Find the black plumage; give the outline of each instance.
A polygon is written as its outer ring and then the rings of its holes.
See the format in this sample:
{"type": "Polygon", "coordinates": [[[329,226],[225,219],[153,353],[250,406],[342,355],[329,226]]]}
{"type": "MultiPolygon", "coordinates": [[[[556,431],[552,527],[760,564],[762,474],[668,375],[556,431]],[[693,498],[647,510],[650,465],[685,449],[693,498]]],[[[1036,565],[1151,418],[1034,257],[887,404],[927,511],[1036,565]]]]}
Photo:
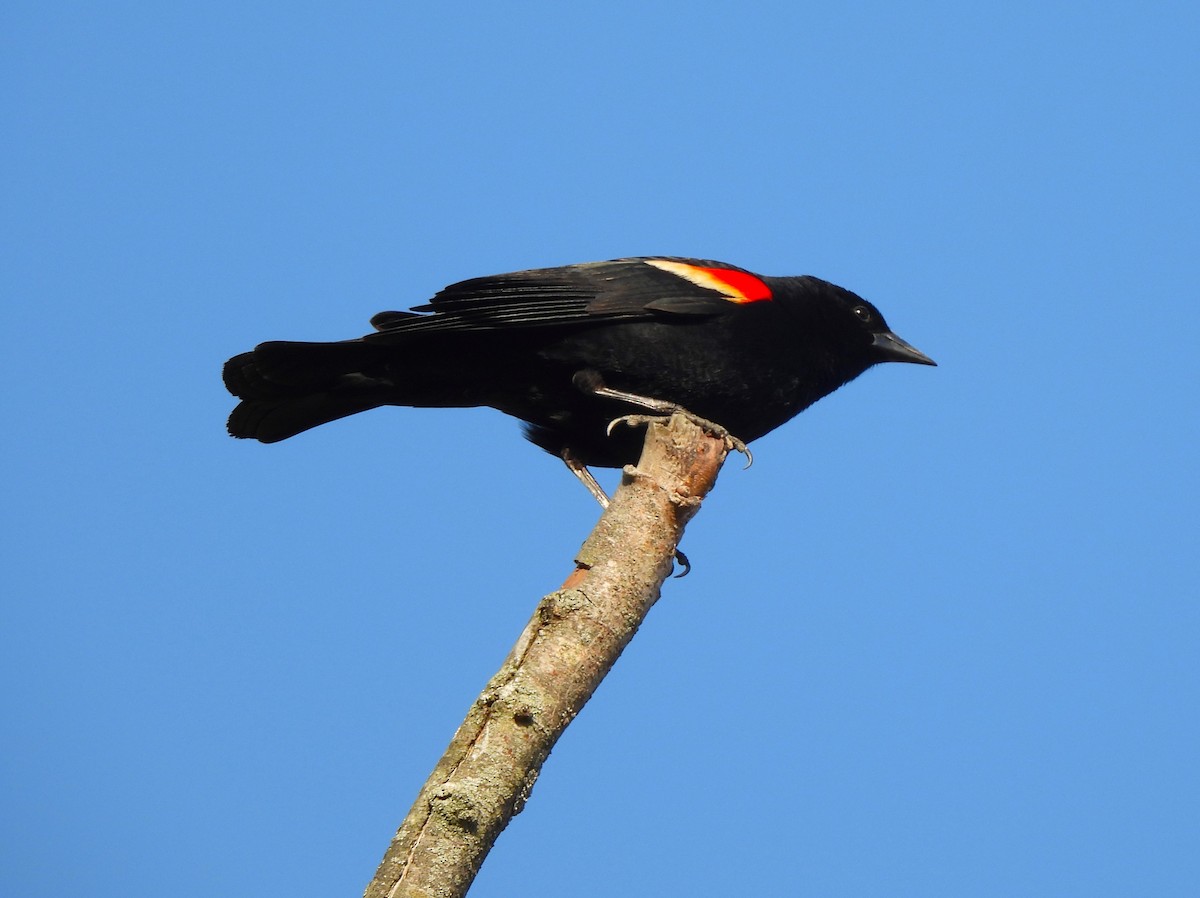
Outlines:
{"type": "Polygon", "coordinates": [[[332,420],[381,406],[446,407],[491,406],[525,421],[528,438],[546,450],[584,465],[617,467],[637,460],[642,437],[625,429],[607,432],[612,419],[641,410],[633,398],[677,406],[724,426],[730,434],[748,442],[768,432],[880,361],[935,363],[893,334],[876,308],[853,293],[815,277],[767,277],[719,262],[669,257],[647,257],[533,270],[463,281],[443,289],[426,305],[373,317],[375,332],[354,340],[328,343],[267,342],[228,361],[224,369],[225,386],[241,401],[228,420],[231,435],[273,443],[332,420]]]}

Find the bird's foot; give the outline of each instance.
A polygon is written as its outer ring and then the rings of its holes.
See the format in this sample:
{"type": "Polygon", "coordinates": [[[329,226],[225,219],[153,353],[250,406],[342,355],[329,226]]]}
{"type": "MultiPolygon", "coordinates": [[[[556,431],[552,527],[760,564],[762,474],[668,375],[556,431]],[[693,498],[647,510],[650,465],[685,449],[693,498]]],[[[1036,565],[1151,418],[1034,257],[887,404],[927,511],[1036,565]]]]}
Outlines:
{"type": "MultiPolygon", "coordinates": [[[[712,436],[724,441],[727,450],[734,450],[746,456],[745,470],[753,464],[753,456],[746,443],[732,434],[722,425],[694,414],[681,407],[673,407],[667,414],[679,414],[712,436]]],[[[617,418],[610,422],[606,431],[609,437],[618,425],[633,427],[647,426],[650,424],[663,421],[664,415],[631,414],[617,418]]]]}
{"type": "Polygon", "coordinates": [[[745,442],[734,436],[722,425],[701,417],[670,401],[641,395],[608,387],[599,372],[592,369],[585,369],[574,373],[572,380],[575,387],[586,394],[617,400],[651,410],[654,415],[634,414],[620,417],[609,423],[606,433],[610,436],[618,423],[633,427],[648,425],[672,414],[680,414],[708,433],[724,441],[727,450],[735,450],[743,454],[747,460],[745,468],[749,468],[753,462],[753,457],[745,442]]]}

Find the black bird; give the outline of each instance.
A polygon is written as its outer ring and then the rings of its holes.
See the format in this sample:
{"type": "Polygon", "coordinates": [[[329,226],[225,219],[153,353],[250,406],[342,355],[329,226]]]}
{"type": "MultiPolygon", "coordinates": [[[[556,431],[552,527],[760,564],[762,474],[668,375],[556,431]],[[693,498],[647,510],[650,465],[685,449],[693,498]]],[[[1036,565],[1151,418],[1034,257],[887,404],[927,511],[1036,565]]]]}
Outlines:
{"type": "Polygon", "coordinates": [[[381,406],[452,407],[490,406],[523,420],[528,439],[559,457],[601,498],[586,466],[617,467],[636,462],[643,440],[628,429],[609,430],[610,421],[645,407],[662,414],[680,408],[724,427],[731,436],[749,442],[767,433],[878,362],[894,361],[933,365],[934,361],[892,333],[878,309],[858,295],[815,277],[764,277],[724,263],[673,257],[642,257],[516,272],[455,283],[411,311],[382,312],[370,320],[376,331],[358,339],[328,343],[266,342],[227,361],[222,377],[230,392],[242,400],[228,420],[232,436],[274,443],[326,422],[381,406]]]}

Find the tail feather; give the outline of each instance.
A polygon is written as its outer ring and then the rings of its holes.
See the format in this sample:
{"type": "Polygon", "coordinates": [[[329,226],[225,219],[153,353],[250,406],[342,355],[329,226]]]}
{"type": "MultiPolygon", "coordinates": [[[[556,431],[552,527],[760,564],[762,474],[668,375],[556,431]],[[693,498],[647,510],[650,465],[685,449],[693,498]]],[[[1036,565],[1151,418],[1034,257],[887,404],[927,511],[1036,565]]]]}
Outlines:
{"type": "Polygon", "coordinates": [[[237,405],[228,419],[227,428],[232,437],[252,438],[264,443],[272,443],[280,441],[325,423],[375,408],[385,403],[371,395],[357,395],[331,391],[311,394],[291,399],[261,400],[244,400],[237,405]]]}
{"type": "Polygon", "coordinates": [[[378,359],[378,349],[356,341],[337,343],[308,343],[272,342],[261,344],[252,351],[232,357],[224,366],[223,379],[227,389],[241,400],[228,419],[228,432],[235,437],[256,439],[265,443],[277,442],[324,423],[387,404],[389,384],[366,373],[378,359]]]}
{"type": "Polygon", "coordinates": [[[250,352],[233,357],[225,365],[223,375],[227,389],[240,398],[263,398],[258,394],[280,395],[280,391],[326,386],[343,375],[363,372],[379,360],[380,348],[355,340],[341,342],[319,343],[276,341],[261,343],[250,352]]]}

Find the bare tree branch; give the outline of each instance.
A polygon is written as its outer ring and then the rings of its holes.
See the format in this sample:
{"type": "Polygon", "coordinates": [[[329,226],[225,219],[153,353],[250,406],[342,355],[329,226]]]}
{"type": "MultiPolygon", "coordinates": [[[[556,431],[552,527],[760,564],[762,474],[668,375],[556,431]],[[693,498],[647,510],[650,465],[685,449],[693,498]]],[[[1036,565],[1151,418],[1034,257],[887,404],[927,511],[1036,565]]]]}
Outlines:
{"type": "Polygon", "coordinates": [[[679,414],[650,426],[638,467],[627,467],[610,506],[578,554],[577,567],[561,589],[543,598],[508,658],[477,699],[401,825],[365,894],[365,898],[408,896],[447,898],[465,895],[495,839],[524,804],[552,747],[601,682],[658,598],[684,527],[714,483],[729,446],[679,414]]]}

